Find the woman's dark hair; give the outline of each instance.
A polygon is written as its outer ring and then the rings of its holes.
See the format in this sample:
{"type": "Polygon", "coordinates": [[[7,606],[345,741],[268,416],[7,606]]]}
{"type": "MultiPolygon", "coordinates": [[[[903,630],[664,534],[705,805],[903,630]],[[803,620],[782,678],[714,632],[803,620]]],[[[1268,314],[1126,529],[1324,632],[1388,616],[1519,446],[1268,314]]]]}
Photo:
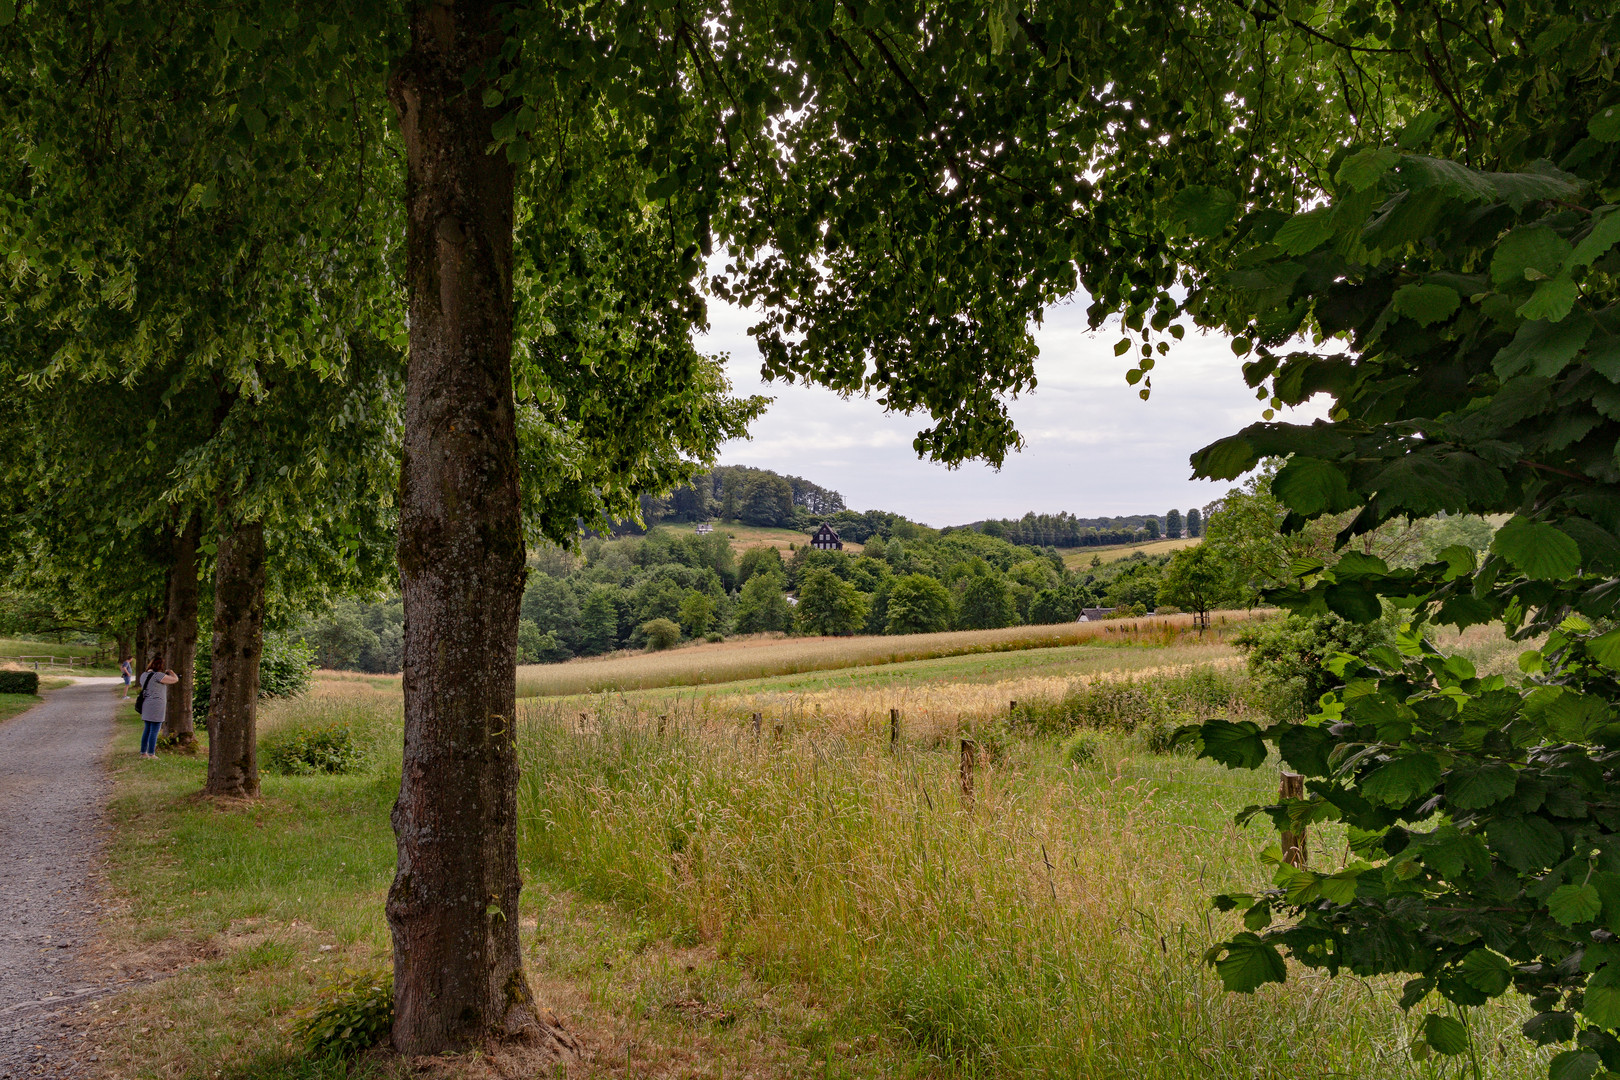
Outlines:
{"type": "Polygon", "coordinates": [[[146,670],[149,671],[163,671],[163,657],[161,653],[154,654],[146,670]]]}

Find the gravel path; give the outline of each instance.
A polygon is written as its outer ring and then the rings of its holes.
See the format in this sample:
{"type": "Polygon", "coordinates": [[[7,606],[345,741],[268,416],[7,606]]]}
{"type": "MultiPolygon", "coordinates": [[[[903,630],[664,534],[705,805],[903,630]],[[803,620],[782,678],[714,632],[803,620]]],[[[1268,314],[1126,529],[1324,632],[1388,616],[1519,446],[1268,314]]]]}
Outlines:
{"type": "Polygon", "coordinates": [[[121,683],[117,678],[88,678],[50,693],[45,702],[0,725],[0,1079],[72,1076],[54,999],[81,999],[93,989],[74,979],[80,947],[91,939],[96,908],[89,879],[110,784],[105,762],[119,701],[110,688],[121,683]]]}

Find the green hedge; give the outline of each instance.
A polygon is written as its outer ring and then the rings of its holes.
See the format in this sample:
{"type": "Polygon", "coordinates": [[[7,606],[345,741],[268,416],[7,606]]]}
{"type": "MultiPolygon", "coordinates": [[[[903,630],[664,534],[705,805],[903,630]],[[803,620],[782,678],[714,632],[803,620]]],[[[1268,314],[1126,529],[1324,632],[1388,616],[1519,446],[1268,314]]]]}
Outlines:
{"type": "Polygon", "coordinates": [[[38,694],[39,680],[38,672],[30,671],[0,670],[0,694],[23,694],[34,695],[38,694]]]}

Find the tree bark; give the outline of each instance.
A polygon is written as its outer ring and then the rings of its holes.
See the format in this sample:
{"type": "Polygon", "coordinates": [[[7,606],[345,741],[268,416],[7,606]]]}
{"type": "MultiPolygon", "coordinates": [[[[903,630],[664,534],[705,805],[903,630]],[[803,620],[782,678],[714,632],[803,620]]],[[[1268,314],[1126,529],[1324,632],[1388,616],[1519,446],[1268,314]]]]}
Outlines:
{"type": "Polygon", "coordinates": [[[168,688],[165,720],[161,733],[188,750],[195,747],[195,728],[192,712],[195,654],[198,635],[197,613],[199,585],[196,559],[201,531],[200,516],[193,514],[176,538],[174,560],[169,573],[167,603],[163,631],[164,641],[162,645],[166,666],[174,671],[180,681],[168,688]]]}
{"type": "Polygon", "coordinates": [[[135,639],[135,671],[137,675],[143,672],[151,660],[153,655],[162,648],[162,613],[156,609],[150,609],[137,625],[135,639]]]}
{"type": "Polygon", "coordinates": [[[431,1054],[476,1046],[493,1037],[545,1038],[523,970],[519,936],[519,871],[516,840],[517,761],[514,729],[516,632],[524,571],[511,365],[514,177],[505,155],[486,153],[497,112],[483,107],[481,85],[465,85],[462,75],[483,65],[502,44],[496,5],[488,0],[429,0],[412,11],[412,44],[389,85],[407,153],[407,275],[410,339],[398,552],[404,605],[404,753],[400,793],[392,813],[399,861],[386,906],[394,942],[395,1048],[404,1054],[431,1054]]]}
{"type": "Polygon", "coordinates": [[[256,709],[260,685],[266,574],[263,522],[236,522],[222,530],[216,557],[211,683],[208,714],[209,756],[205,795],[252,797],[260,794],[256,755],[256,709]]]}

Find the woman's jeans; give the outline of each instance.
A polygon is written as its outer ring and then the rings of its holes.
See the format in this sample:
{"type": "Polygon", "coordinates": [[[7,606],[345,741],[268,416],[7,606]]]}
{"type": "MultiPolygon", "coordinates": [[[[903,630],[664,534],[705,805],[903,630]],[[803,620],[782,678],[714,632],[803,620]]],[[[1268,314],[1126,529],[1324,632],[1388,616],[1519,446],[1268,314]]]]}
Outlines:
{"type": "Polygon", "coordinates": [[[155,722],[147,721],[144,725],[140,753],[145,754],[155,753],[157,747],[159,732],[162,726],[162,721],[155,722]]]}

